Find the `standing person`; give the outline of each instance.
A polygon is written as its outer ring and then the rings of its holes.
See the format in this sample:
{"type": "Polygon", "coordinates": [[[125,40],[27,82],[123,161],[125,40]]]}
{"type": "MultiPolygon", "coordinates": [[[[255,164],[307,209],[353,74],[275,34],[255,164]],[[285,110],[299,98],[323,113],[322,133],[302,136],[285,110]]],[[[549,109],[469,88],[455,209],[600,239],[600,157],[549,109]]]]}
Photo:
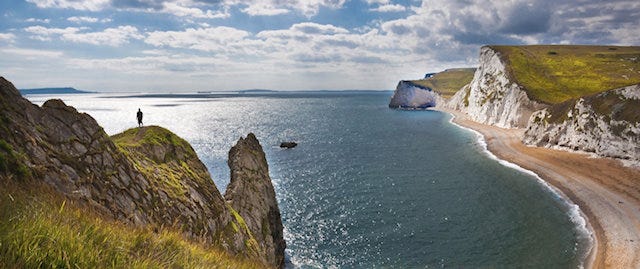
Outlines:
{"type": "Polygon", "coordinates": [[[137,119],[139,127],[141,127],[143,125],[142,120],[143,118],[143,114],[141,110],[140,109],[139,107],[137,114],[137,119]]]}

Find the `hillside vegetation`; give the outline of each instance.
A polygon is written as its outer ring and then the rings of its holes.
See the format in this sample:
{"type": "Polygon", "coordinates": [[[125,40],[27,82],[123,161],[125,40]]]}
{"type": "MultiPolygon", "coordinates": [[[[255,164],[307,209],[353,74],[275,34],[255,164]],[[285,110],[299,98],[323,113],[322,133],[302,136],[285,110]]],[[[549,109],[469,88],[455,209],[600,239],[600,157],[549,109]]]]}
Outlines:
{"type": "Polygon", "coordinates": [[[200,163],[196,154],[188,142],[174,134],[168,130],[158,126],[149,126],[141,128],[132,128],[111,137],[115,144],[118,148],[150,182],[156,189],[160,189],[166,192],[171,199],[183,199],[188,191],[189,186],[185,185],[192,180],[198,183],[203,184],[210,180],[210,176],[207,172],[206,167],[200,163]]]}
{"type": "Polygon", "coordinates": [[[519,84],[525,88],[529,98],[549,104],[557,104],[571,99],[594,94],[608,90],[640,83],[640,47],[557,45],[535,45],[531,46],[491,46],[491,48],[499,52],[502,58],[507,64],[508,75],[519,84]]]}
{"type": "Polygon", "coordinates": [[[438,93],[445,98],[449,98],[452,96],[465,85],[471,82],[476,69],[474,68],[457,68],[453,69],[448,69],[442,72],[438,73],[431,77],[426,79],[415,80],[409,81],[421,86],[430,88],[438,93]]]}
{"type": "Polygon", "coordinates": [[[3,190],[0,200],[0,268],[40,268],[44,267],[59,268],[259,268],[265,265],[230,256],[226,251],[207,246],[187,239],[179,232],[166,228],[157,231],[123,224],[106,218],[88,208],[61,196],[51,189],[32,182],[17,183],[11,179],[0,177],[3,190]]]}

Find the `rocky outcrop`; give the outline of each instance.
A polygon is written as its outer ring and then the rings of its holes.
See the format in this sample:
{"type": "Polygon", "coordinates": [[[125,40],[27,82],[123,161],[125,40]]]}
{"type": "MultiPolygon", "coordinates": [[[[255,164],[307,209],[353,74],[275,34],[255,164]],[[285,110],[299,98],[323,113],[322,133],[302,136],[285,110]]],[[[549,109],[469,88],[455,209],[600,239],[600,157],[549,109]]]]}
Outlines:
{"type": "Polygon", "coordinates": [[[251,239],[251,233],[245,229],[239,229],[243,220],[238,220],[232,215],[220,193],[213,182],[207,169],[197,156],[190,144],[170,131],[158,126],[151,126],[139,128],[133,128],[112,137],[117,147],[143,176],[150,185],[153,208],[144,208],[144,212],[151,212],[156,219],[155,223],[165,225],[172,225],[194,238],[204,239],[222,247],[235,254],[240,254],[250,257],[262,258],[257,247],[245,243],[251,239]]]}
{"type": "Polygon", "coordinates": [[[410,81],[400,81],[397,86],[391,99],[389,105],[390,108],[405,109],[425,109],[431,107],[435,107],[442,99],[439,95],[430,88],[413,83],[410,81]]]}
{"type": "MultiPolygon", "coordinates": [[[[79,113],[72,107],[67,106],[60,100],[49,100],[39,107],[22,98],[13,85],[0,77],[0,94],[2,126],[0,132],[2,142],[11,146],[12,150],[24,160],[19,165],[29,171],[29,178],[37,179],[50,185],[60,192],[77,199],[85,201],[105,214],[123,222],[137,224],[149,224],[158,220],[153,214],[152,191],[150,184],[118,150],[109,137],[97,123],[87,114],[79,113]]],[[[223,220],[214,220],[213,226],[217,227],[223,220]]]]}
{"type": "MultiPolygon", "coordinates": [[[[271,192],[254,193],[250,196],[233,195],[232,203],[227,203],[213,183],[207,170],[188,143],[169,131],[159,127],[135,128],[110,138],[92,117],[64,104],[61,100],[49,100],[39,107],[22,98],[13,85],[4,78],[0,78],[0,179],[10,181],[44,183],[71,199],[79,201],[91,207],[104,216],[133,225],[158,228],[167,227],[181,231],[187,236],[198,241],[224,248],[231,253],[256,259],[275,266],[281,266],[282,262],[273,258],[278,253],[283,256],[284,245],[280,217],[263,152],[250,151],[251,155],[262,154],[253,165],[266,169],[266,179],[258,182],[245,169],[232,167],[232,174],[238,180],[247,182],[243,188],[250,189],[263,189],[271,187],[271,192]],[[253,223],[263,223],[264,216],[278,217],[278,221],[269,217],[269,223],[279,223],[279,234],[276,226],[267,229],[272,236],[268,239],[260,234],[254,237],[253,223]],[[239,213],[248,211],[242,205],[267,204],[262,213],[257,207],[245,219],[232,208],[233,203],[241,205],[239,213]],[[267,247],[272,245],[282,246],[280,252],[267,247]]],[[[241,153],[237,158],[245,159],[241,153]]]]}
{"type": "Polygon", "coordinates": [[[259,244],[269,264],[274,264],[280,267],[284,266],[284,250],[286,246],[283,236],[283,228],[274,189],[270,177],[265,155],[255,135],[250,133],[246,138],[241,138],[229,153],[228,163],[231,173],[231,179],[224,196],[228,202],[246,222],[247,226],[259,244]]]}
{"type": "Polygon", "coordinates": [[[536,112],[531,116],[523,138],[523,142],[530,145],[549,147],[557,147],[594,153],[601,156],[625,159],[640,165],[640,84],[608,91],[594,95],[567,101],[536,112]]]}
{"type": "Polygon", "coordinates": [[[476,71],[470,84],[464,87],[454,95],[446,105],[446,107],[462,111],[466,113],[475,121],[486,124],[499,126],[505,128],[525,128],[529,118],[532,113],[547,106],[547,105],[531,100],[523,88],[511,79],[505,64],[497,51],[488,46],[481,48],[479,61],[480,65],[476,71]]]}

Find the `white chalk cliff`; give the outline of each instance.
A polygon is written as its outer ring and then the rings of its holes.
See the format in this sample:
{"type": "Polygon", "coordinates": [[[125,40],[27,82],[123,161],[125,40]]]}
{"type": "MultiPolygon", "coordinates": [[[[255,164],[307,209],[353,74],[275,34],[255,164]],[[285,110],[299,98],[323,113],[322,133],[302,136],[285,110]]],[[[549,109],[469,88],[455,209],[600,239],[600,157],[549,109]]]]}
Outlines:
{"type": "Polygon", "coordinates": [[[523,142],[530,145],[549,147],[557,147],[594,153],[600,156],[618,158],[627,160],[640,165],[640,113],[640,84],[612,90],[594,95],[572,100],[535,112],[531,117],[523,138],[523,142]]]}
{"type": "Polygon", "coordinates": [[[487,46],[481,48],[479,66],[471,83],[462,88],[443,106],[464,112],[473,120],[485,124],[506,128],[526,128],[523,143],[530,145],[591,152],[603,157],[610,157],[628,160],[640,166],[640,85],[633,85],[571,100],[559,104],[551,105],[531,100],[523,87],[517,84],[510,76],[507,65],[498,52],[487,46]]]}
{"type": "Polygon", "coordinates": [[[389,108],[410,109],[425,109],[430,107],[434,107],[443,100],[438,94],[430,88],[418,85],[409,81],[400,81],[398,84],[389,104],[389,108]]]}
{"type": "Polygon", "coordinates": [[[481,48],[479,66],[475,73],[472,82],[464,87],[453,96],[446,106],[450,108],[465,112],[474,120],[481,123],[507,128],[524,128],[526,125],[531,114],[535,111],[544,108],[545,105],[529,99],[526,93],[521,86],[509,78],[505,65],[498,52],[487,46],[481,48]]]}

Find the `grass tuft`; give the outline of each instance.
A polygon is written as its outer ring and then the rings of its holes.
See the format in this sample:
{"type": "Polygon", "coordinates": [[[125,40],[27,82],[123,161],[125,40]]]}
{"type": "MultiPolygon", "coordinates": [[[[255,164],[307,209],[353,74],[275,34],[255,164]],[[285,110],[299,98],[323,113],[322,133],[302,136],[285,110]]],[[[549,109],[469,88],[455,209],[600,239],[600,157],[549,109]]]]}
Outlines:
{"type": "Polygon", "coordinates": [[[264,265],[230,256],[224,251],[187,240],[177,232],[165,229],[156,233],[146,228],[136,228],[108,220],[73,202],[57,195],[53,191],[42,188],[3,186],[7,190],[0,195],[0,267],[5,268],[139,268],[260,268],[264,265]]]}

